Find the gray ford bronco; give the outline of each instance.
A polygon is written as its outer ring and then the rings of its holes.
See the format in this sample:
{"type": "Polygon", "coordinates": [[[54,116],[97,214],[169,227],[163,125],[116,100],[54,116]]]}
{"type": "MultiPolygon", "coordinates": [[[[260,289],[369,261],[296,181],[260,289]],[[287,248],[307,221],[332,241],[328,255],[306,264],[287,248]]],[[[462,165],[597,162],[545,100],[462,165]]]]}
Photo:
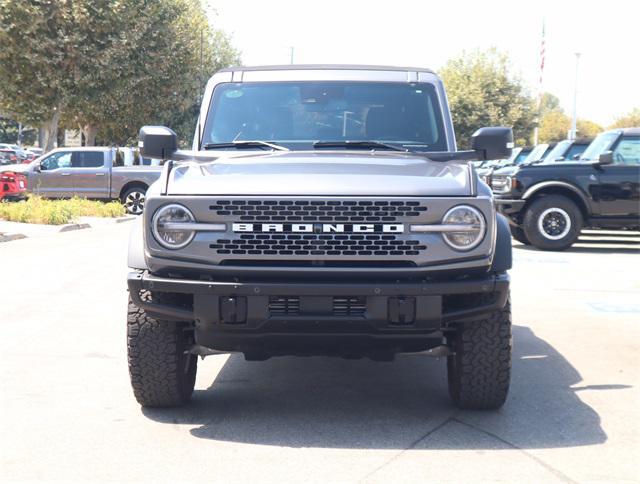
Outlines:
{"type": "Polygon", "coordinates": [[[191,150],[178,150],[175,133],[165,127],[147,126],[140,130],[140,148],[144,156],[166,160],[160,179],[148,189],[145,210],[130,238],[129,257],[128,361],[134,394],[140,405],[154,407],[186,404],[193,391],[198,357],[238,351],[251,361],[286,355],[329,355],[391,361],[398,352],[447,357],[450,396],[460,408],[495,409],[505,402],[510,381],[511,325],[508,270],[511,266],[510,230],[505,218],[495,212],[491,191],[477,176],[470,160],[509,158],[513,144],[511,128],[482,128],[473,135],[470,151],[458,151],[444,87],[435,73],[425,69],[370,66],[276,66],[226,69],[214,75],[207,84],[191,150]]]}

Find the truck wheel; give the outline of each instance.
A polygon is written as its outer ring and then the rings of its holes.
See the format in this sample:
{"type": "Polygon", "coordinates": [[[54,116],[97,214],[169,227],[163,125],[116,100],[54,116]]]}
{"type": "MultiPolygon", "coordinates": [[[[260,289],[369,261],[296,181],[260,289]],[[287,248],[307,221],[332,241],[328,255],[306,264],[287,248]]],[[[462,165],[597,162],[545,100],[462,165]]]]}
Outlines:
{"type": "Polygon", "coordinates": [[[564,250],[570,247],[579,237],[583,222],[581,211],[573,201],[561,195],[548,195],[535,200],[527,210],[523,218],[523,226],[525,235],[534,246],[543,250],[564,250]]]}
{"type": "Polygon", "coordinates": [[[498,409],[503,405],[507,397],[510,381],[512,339],[511,334],[511,317],[510,302],[504,308],[494,312],[482,319],[470,322],[458,323],[454,339],[455,354],[447,357],[448,383],[450,396],[459,408],[479,410],[498,409]]]}
{"type": "Polygon", "coordinates": [[[191,338],[185,328],[185,323],[157,320],[147,315],[145,311],[137,307],[129,300],[127,323],[127,341],[129,373],[135,398],[144,407],[167,407],[183,405],[189,401],[194,388],[197,368],[197,356],[185,353],[191,342],[191,338]]]}
{"type": "Polygon", "coordinates": [[[142,186],[135,186],[126,190],[122,196],[121,201],[125,207],[126,211],[130,214],[135,215],[140,215],[143,211],[146,195],[147,188],[142,186]]]}
{"type": "Polygon", "coordinates": [[[527,237],[526,236],[523,229],[519,227],[510,226],[510,229],[512,237],[517,241],[525,245],[531,245],[531,243],[527,237]]]}

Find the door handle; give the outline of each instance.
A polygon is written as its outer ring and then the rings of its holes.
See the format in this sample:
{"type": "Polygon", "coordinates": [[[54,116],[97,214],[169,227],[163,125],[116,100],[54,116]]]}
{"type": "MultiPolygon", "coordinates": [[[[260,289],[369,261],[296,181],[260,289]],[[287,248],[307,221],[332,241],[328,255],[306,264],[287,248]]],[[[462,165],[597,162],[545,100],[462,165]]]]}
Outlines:
{"type": "Polygon", "coordinates": [[[69,176],[72,174],[70,173],[61,173],[61,176],[69,176]]]}
{"type": "Polygon", "coordinates": [[[96,173],[95,176],[105,176],[105,173],[96,173]]]}

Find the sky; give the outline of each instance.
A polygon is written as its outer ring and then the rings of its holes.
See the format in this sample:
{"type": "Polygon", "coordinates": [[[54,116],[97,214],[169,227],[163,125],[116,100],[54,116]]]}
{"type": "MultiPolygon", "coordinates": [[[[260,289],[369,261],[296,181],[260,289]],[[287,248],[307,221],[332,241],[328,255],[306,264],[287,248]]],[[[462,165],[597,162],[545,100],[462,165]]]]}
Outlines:
{"type": "Polygon", "coordinates": [[[295,64],[327,63],[372,64],[427,67],[437,71],[451,58],[466,50],[496,48],[509,54],[515,71],[524,80],[532,95],[537,95],[543,18],[545,25],[546,58],[543,79],[543,89],[559,97],[562,107],[568,115],[572,115],[576,66],[576,51],[581,54],[578,66],[577,117],[592,120],[606,127],[617,117],[640,105],[640,0],[608,0],[604,2],[566,0],[511,1],[495,0],[469,1],[449,0],[435,1],[285,0],[209,0],[207,8],[211,25],[230,34],[234,44],[242,53],[243,65],[290,64],[292,46],[295,64]]]}

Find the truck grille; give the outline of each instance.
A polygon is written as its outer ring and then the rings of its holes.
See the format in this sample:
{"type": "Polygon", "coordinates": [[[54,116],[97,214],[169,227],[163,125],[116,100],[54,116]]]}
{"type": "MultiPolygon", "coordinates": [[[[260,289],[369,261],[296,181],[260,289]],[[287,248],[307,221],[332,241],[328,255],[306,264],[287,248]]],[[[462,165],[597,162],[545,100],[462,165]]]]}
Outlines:
{"type": "Polygon", "coordinates": [[[275,255],[354,256],[409,256],[418,255],[421,250],[428,248],[416,240],[401,240],[395,235],[369,234],[265,234],[241,234],[238,239],[218,239],[215,244],[210,244],[210,248],[215,249],[218,254],[253,255],[275,255]]]}
{"type": "Polygon", "coordinates": [[[394,222],[399,217],[417,217],[428,209],[418,201],[375,201],[331,200],[218,200],[209,207],[219,216],[231,216],[240,221],[303,222],[311,221],[324,222],[394,222]]]}
{"type": "Polygon", "coordinates": [[[424,236],[408,232],[408,225],[423,220],[428,210],[427,201],[416,199],[412,200],[392,199],[387,200],[338,198],[318,199],[276,199],[230,198],[216,200],[207,204],[213,215],[210,220],[228,222],[230,227],[234,224],[253,224],[257,227],[263,224],[280,224],[285,230],[273,231],[228,231],[209,241],[209,246],[221,260],[291,260],[357,261],[364,259],[388,262],[385,258],[390,258],[394,263],[415,261],[427,247],[424,236]],[[314,224],[313,231],[305,232],[291,232],[292,224],[314,224]],[[327,232],[320,228],[320,224],[343,224],[345,230],[327,232]],[[360,232],[353,230],[353,224],[366,224],[375,226],[374,232],[360,232]],[[404,231],[395,233],[383,230],[386,224],[400,224],[405,226],[404,231]]]}

